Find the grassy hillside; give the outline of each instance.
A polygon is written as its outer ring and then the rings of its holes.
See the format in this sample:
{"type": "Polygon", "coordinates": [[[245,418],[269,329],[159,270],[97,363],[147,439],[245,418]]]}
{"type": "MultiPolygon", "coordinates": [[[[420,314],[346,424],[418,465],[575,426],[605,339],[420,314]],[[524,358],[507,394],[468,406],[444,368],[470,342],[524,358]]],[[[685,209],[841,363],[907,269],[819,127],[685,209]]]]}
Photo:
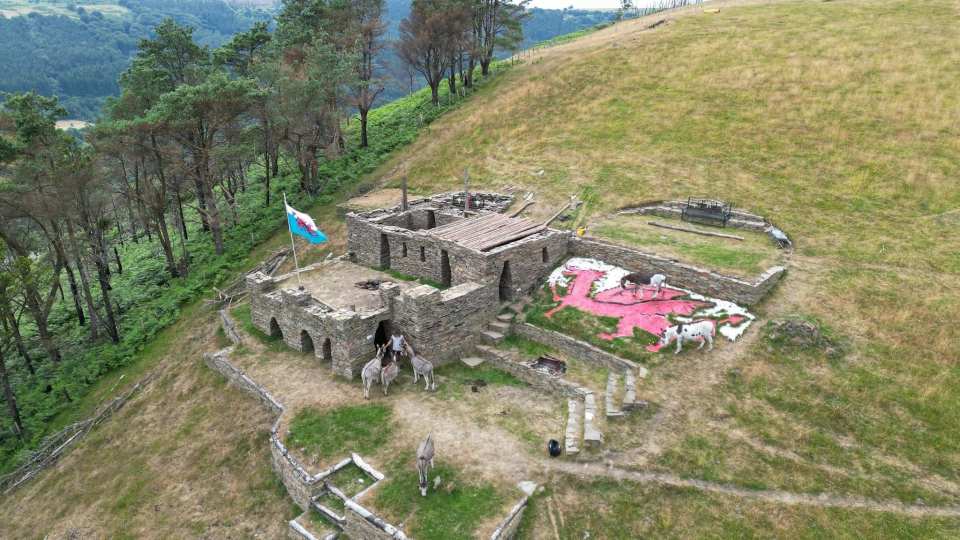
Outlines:
{"type": "MultiPolygon", "coordinates": [[[[473,186],[496,189],[509,185],[537,192],[533,215],[549,216],[574,192],[590,200],[583,218],[588,228],[618,207],[643,200],[698,195],[721,197],[773,219],[798,242],[785,280],[757,312],[764,319],[795,315],[818,321],[849,350],[842,359],[770,341],[753,332],[729,371],[682,389],[654,376],[649,383],[675,389],[658,397],[658,403],[673,412],[649,433],[650,449],[617,457],[630,468],[660,470],[741,487],[848,495],[934,505],[957,505],[960,500],[960,371],[956,349],[960,330],[947,316],[960,308],[960,209],[958,124],[960,8],[955,1],[848,0],[841,2],[736,2],[713,14],[691,9],[650,31],[651,20],[629,21],[546,50],[497,78],[464,105],[423,130],[418,139],[367,178],[393,187],[404,170],[417,191],[455,188],[466,165],[473,186]]],[[[237,392],[213,391],[219,382],[195,362],[202,345],[216,347],[209,311],[189,310],[152,361],[166,377],[48,473],[0,506],[0,523],[18,523],[13,537],[43,532],[169,536],[279,535],[290,503],[256,468],[268,464],[257,405],[237,392]]],[[[649,536],[748,537],[899,536],[950,537],[960,535],[959,521],[874,512],[761,503],[688,490],[601,481],[573,483],[557,473],[526,518],[523,537],[601,538],[629,538],[649,536]]],[[[337,196],[324,199],[313,211],[325,223],[332,223],[337,196]]],[[[259,248],[254,256],[288,240],[283,232],[259,248]]],[[[336,246],[343,246],[342,225],[327,226],[336,246]]]]}
{"type": "Polygon", "coordinates": [[[677,407],[682,413],[658,442],[659,451],[645,454],[633,463],[748,487],[843,493],[915,501],[957,504],[960,461],[960,371],[956,349],[960,331],[944,317],[960,309],[960,211],[957,78],[960,65],[958,5],[951,1],[856,0],[840,2],[738,2],[713,14],[690,10],[649,31],[650,19],[625,23],[548,50],[497,82],[499,88],[430,127],[431,134],[385,165],[382,171],[407,170],[412,184],[424,192],[455,187],[465,166],[474,184],[494,188],[511,185],[537,192],[536,215],[549,216],[573,193],[590,200],[584,221],[588,229],[618,207],[645,200],[700,195],[722,198],[771,218],[797,240],[787,278],[759,310],[764,318],[799,315],[817,320],[850,343],[851,351],[843,360],[777,346],[759,338],[718,384],[691,391],[677,407]]]}

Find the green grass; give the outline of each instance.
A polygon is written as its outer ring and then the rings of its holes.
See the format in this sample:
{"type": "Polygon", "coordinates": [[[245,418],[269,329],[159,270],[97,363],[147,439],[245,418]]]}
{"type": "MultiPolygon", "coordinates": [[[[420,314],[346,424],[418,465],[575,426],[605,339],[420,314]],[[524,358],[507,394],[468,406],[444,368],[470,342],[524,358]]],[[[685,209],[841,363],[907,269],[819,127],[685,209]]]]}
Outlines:
{"type": "Polygon", "coordinates": [[[282,352],[290,350],[284,343],[282,336],[272,336],[264,332],[255,326],[252,321],[251,308],[250,303],[244,303],[233,308],[231,312],[232,317],[236,320],[242,330],[265,346],[272,352],[282,352]]]}
{"type": "Polygon", "coordinates": [[[710,494],[695,490],[608,480],[587,481],[579,478],[563,477],[544,492],[533,497],[523,519],[517,538],[523,540],[540,537],[536,533],[551,529],[549,513],[564,515],[564,526],[557,528],[561,540],[577,540],[600,537],[614,539],[653,538],[796,538],[808,539],[831,538],[952,538],[960,534],[960,521],[947,518],[912,518],[898,514],[771,504],[710,494]]]}
{"type": "Polygon", "coordinates": [[[653,252],[662,256],[674,257],[689,263],[723,272],[746,277],[754,277],[780,261],[782,255],[765,234],[737,229],[714,229],[659,217],[654,218],[659,222],[666,222],[678,226],[741,236],[744,241],[711,237],[654,227],[646,223],[652,216],[634,215],[617,215],[603,221],[589,230],[590,234],[617,243],[653,252]]]}
{"type": "Polygon", "coordinates": [[[546,286],[536,292],[533,301],[524,312],[525,321],[545,329],[556,331],[587,342],[603,350],[620,357],[647,364],[655,363],[657,357],[644,348],[656,342],[658,338],[635,327],[633,338],[616,338],[612,340],[606,340],[599,337],[599,333],[612,333],[617,330],[618,318],[598,316],[568,306],[546,318],[546,313],[558,305],[553,299],[553,292],[546,286]]]}
{"type": "Polygon", "coordinates": [[[382,404],[368,404],[370,405],[347,406],[327,411],[320,411],[308,408],[298,411],[291,422],[285,443],[292,448],[301,449],[309,455],[325,459],[338,459],[352,452],[363,454],[374,452],[389,440],[392,434],[393,425],[390,408],[382,404]]]}
{"type": "Polygon", "coordinates": [[[453,540],[474,538],[474,530],[484,520],[492,516],[503,507],[503,499],[493,486],[480,482],[470,481],[459,471],[438,459],[435,468],[429,474],[429,489],[425,498],[419,492],[417,471],[412,465],[414,456],[408,455],[392,464],[383,486],[378,489],[373,504],[374,508],[396,518],[411,516],[404,524],[405,531],[413,537],[426,540],[453,540]],[[439,489],[432,489],[435,477],[443,479],[439,489]]]}
{"type": "MultiPolygon", "coordinates": [[[[327,481],[332,485],[336,487],[348,497],[352,497],[370,486],[375,480],[362,469],[352,462],[328,477],[327,481]]],[[[342,510],[342,500],[340,506],[342,510]]]]}
{"type": "Polygon", "coordinates": [[[529,385],[508,373],[483,364],[473,368],[467,366],[461,362],[451,362],[435,369],[435,373],[438,378],[438,395],[445,399],[455,399],[470,391],[470,387],[477,381],[482,381],[489,386],[501,385],[505,386],[524,387],[529,385]]]}
{"type": "Polygon", "coordinates": [[[556,354],[556,351],[551,347],[516,334],[509,334],[498,345],[499,348],[510,350],[515,350],[526,356],[535,358],[541,356],[551,354],[556,354]]]}
{"type": "Polygon", "coordinates": [[[396,279],[403,281],[417,282],[418,283],[427,285],[441,290],[449,288],[449,286],[425,277],[419,277],[406,274],[393,269],[381,269],[381,271],[396,279]]]}

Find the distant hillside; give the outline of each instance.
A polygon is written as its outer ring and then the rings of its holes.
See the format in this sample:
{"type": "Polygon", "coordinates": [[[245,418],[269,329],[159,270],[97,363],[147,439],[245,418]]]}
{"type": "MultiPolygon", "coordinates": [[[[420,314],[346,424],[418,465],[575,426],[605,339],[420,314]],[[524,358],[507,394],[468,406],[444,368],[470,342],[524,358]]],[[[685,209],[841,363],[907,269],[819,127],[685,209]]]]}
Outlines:
{"type": "Polygon", "coordinates": [[[203,45],[217,46],[237,32],[245,30],[257,21],[270,19],[270,12],[259,8],[232,6],[221,0],[131,0],[83,2],[0,0],[0,74],[0,92],[34,91],[46,95],[58,95],[72,117],[88,120],[95,118],[106,98],[118,92],[117,78],[129,63],[140,39],[149,36],[155,26],[166,16],[195,28],[194,38],[203,45]]]}
{"type": "MultiPolygon", "coordinates": [[[[215,47],[259,21],[270,19],[277,2],[270,0],[97,0],[93,2],[49,0],[0,0],[0,74],[0,92],[34,91],[46,95],[58,95],[73,119],[94,120],[106,98],[118,93],[117,78],[129,63],[139,40],[150,35],[154,27],[166,16],[195,28],[195,39],[202,44],[215,47]]],[[[526,45],[608,21],[612,15],[608,12],[584,10],[553,10],[533,9],[525,24],[526,45]]],[[[409,0],[387,0],[388,37],[395,37],[398,24],[409,13],[409,0]]],[[[383,97],[386,101],[407,93],[406,85],[392,84],[383,97]]],[[[386,67],[396,66],[397,61],[388,49],[382,59],[386,67]]]]}

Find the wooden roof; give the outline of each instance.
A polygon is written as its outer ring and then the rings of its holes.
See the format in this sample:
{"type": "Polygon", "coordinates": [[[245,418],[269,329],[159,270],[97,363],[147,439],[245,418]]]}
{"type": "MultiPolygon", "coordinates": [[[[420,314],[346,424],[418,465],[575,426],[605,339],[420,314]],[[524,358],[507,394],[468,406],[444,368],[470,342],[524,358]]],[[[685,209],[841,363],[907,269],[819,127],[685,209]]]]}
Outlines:
{"type": "Polygon", "coordinates": [[[545,225],[537,223],[525,218],[516,218],[501,214],[491,213],[464,219],[430,230],[431,235],[441,239],[453,241],[462,246],[480,251],[488,251],[496,247],[528,237],[545,229],[545,225]]]}

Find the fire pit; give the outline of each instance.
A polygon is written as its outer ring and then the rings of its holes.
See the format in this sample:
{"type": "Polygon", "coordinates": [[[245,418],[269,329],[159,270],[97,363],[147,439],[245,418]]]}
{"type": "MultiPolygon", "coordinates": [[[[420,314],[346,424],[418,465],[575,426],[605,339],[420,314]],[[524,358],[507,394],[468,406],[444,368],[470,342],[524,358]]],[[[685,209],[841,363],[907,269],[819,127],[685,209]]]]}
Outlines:
{"type": "Polygon", "coordinates": [[[552,376],[557,377],[562,376],[566,371],[567,367],[564,361],[548,355],[540,356],[540,357],[530,364],[532,368],[552,376]]]}

